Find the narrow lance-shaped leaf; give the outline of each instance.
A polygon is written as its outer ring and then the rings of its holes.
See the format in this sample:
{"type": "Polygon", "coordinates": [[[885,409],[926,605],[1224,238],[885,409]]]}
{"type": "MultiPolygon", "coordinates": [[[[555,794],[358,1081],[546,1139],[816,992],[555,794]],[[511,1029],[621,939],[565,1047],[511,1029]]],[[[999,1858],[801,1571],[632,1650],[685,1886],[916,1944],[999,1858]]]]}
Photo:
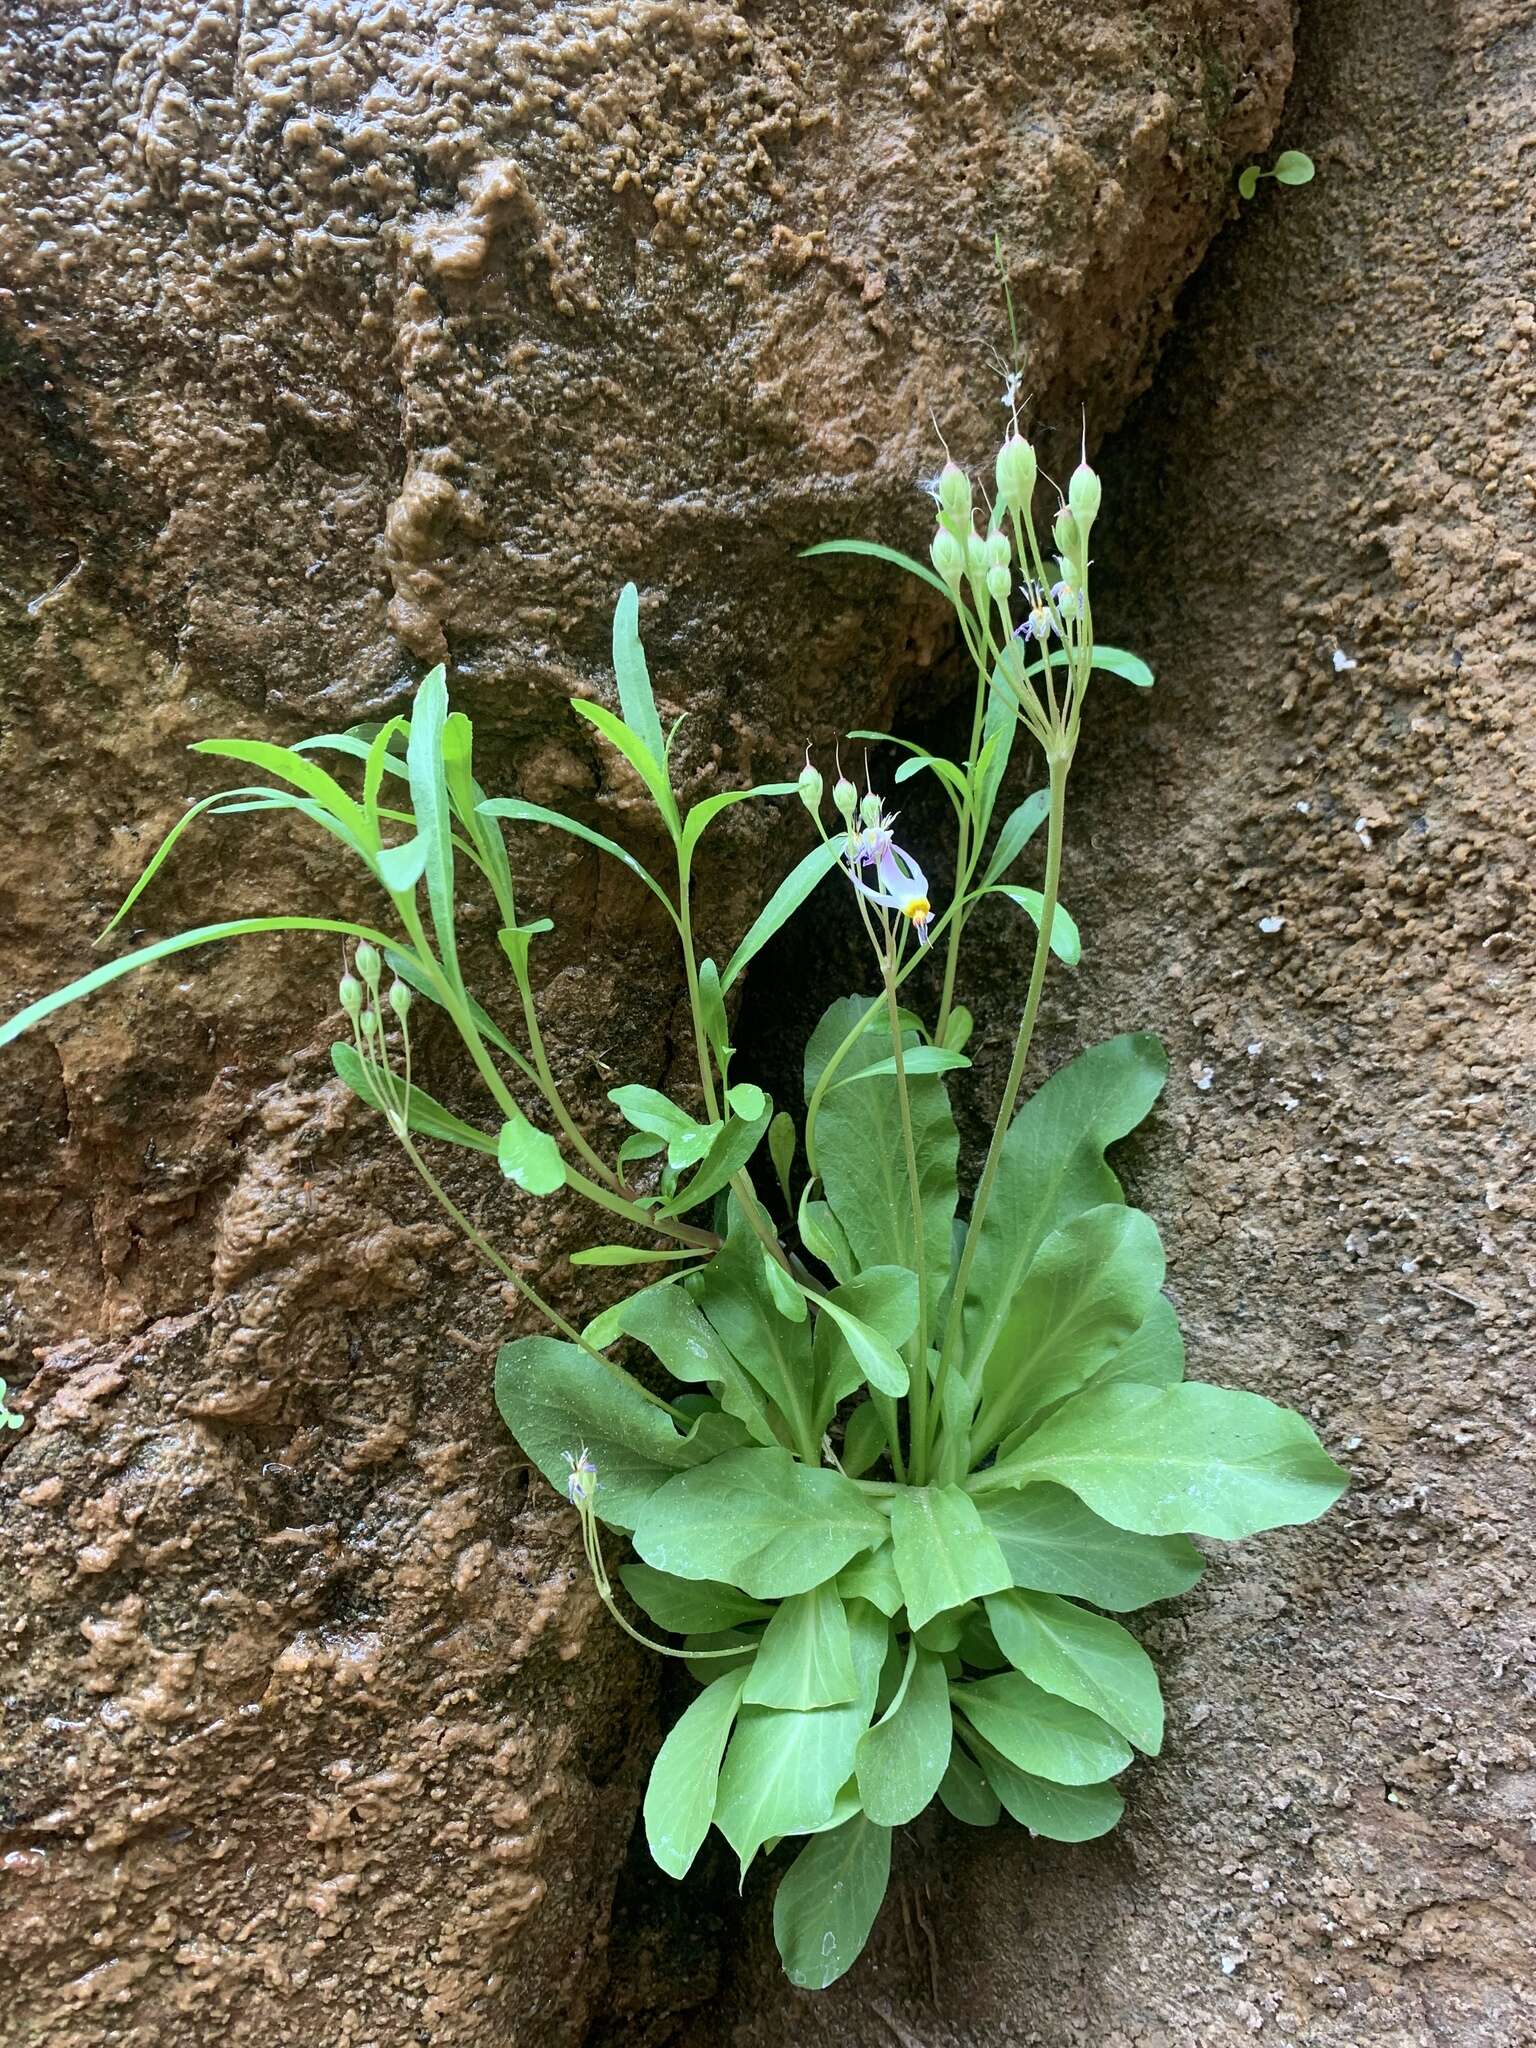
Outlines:
{"type": "Polygon", "coordinates": [[[808,897],[823,877],[837,864],[843,845],[841,838],[833,838],[811,849],[781,882],[736,949],[721,977],[721,988],[728,991],[750,962],[808,897]]]}
{"type": "Polygon", "coordinates": [[[0,1025],[0,1047],[10,1043],[52,1014],[135,970],[189,949],[235,937],[284,931],[323,931],[370,942],[381,948],[394,946],[397,942],[374,928],[340,920],[315,917],[275,916],[231,920],[199,927],[170,936],[105,964],[31,1004],[0,1025]]]}
{"type": "MultiPolygon", "coordinates": [[[[410,1090],[406,1120],[408,1128],[426,1137],[435,1138],[489,1156],[497,1155],[497,1139],[479,1130],[447,1110],[413,1083],[410,1090]]],[[[330,1047],[333,1068],[351,1092],[380,1113],[386,1113],[386,1104],[376,1088],[373,1078],[352,1044],[337,1042],[330,1047]]]]}
{"type": "Polygon", "coordinates": [[[486,800],[479,807],[482,815],[512,822],[525,822],[553,827],[579,839],[615,860],[640,880],[665,907],[675,923],[676,912],[671,899],[635,856],[593,828],[563,814],[520,799],[495,798],[486,800]]]}
{"type": "Polygon", "coordinates": [[[666,753],[639,628],[639,594],[634,582],[625,584],[615,606],[612,631],[612,658],[624,720],[658,764],[665,763],[666,753]]]}
{"type": "Polygon", "coordinates": [[[912,557],[884,544],[855,539],[836,539],[813,545],[800,551],[801,559],[838,554],[870,557],[900,568],[927,584],[949,602],[953,602],[948,588],[934,570],[912,557]]]}

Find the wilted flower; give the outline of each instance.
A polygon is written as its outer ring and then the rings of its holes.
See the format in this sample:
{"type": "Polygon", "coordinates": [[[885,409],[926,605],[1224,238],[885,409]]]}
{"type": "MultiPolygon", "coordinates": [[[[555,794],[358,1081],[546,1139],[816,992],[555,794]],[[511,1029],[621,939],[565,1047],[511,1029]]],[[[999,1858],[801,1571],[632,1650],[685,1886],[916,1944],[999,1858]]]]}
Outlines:
{"type": "Polygon", "coordinates": [[[590,1503],[596,1491],[598,1482],[596,1467],[589,1454],[587,1447],[583,1445],[576,1454],[563,1451],[562,1456],[570,1469],[566,1489],[571,1505],[581,1508],[590,1503]]]}

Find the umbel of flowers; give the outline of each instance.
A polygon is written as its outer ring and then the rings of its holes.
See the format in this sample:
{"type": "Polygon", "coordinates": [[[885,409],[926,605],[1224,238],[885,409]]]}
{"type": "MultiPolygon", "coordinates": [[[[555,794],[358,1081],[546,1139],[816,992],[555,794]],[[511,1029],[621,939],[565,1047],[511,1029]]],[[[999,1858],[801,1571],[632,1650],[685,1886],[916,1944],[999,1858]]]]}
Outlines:
{"type": "Polygon", "coordinates": [[[937,1798],[959,1821],[1081,1842],[1115,1825],[1132,1756],[1159,1752],[1164,1716],[1154,1665],[1121,1617],[1189,1588],[1204,1567],[1191,1535],[1227,1542],[1322,1513],[1345,1479],[1301,1417],[1260,1396],[1190,1379],[1155,1223],[1128,1203],[1106,1153],[1151,1111],[1167,1073],[1159,1041],[1134,1031],[1095,1046],[1023,1093],[1047,964],[1077,962],[1080,937],[1060,898],[1068,778],[1094,673],[1150,686],[1144,662],[1094,641],[1090,546],[1102,490],[1086,460],[1073,473],[1041,545],[1036,452],[1013,424],[997,454],[988,504],[953,462],[938,477],[930,567],[875,543],[832,541],[813,551],[873,556],[927,582],[951,607],[976,676],[967,750],[955,761],[888,734],[851,735],[901,752],[893,783],[935,776],[954,814],[954,888],[941,904],[882,794],[837,777],[827,812],[822,774],[685,802],[651,692],[633,585],[619,595],[612,636],[616,703],[572,702],[645,784],[671,852],[658,874],[591,824],[520,796],[488,797],[475,777],[472,730],[434,669],[405,717],[292,746],[222,738],[200,746],[262,776],[194,803],[152,859],[122,910],[130,909],[194,818],[282,810],[340,841],[378,887],[380,924],[290,912],[200,926],[114,960],[10,1019],[0,1044],[131,969],[210,941],[276,930],[325,931],[351,944],[335,1070],[389,1124],[407,1162],[492,1268],[553,1332],[509,1341],[496,1362],[495,1403],[519,1443],[578,1516],[594,1581],[619,1627],[687,1665],[699,1688],[660,1749],[643,1803],[647,1840],[661,1869],[681,1879],[715,1827],[741,1864],[794,1842],[772,1909],[779,1950],[795,1983],[824,1988],[860,1954],[887,1890],[892,1834],[937,1798]],[[536,945],[550,920],[521,914],[505,833],[564,831],[653,893],[675,931],[691,1010],[695,1073],[670,1096],[639,1082],[610,1091],[628,1133],[613,1146],[568,1103],[545,1047],[536,945]],[[805,1046],[802,1100],[778,1107],[735,1066],[728,1001],[757,952],[827,877],[845,889],[870,943],[867,986],[831,1004],[805,1046]],[[608,1233],[571,1263],[642,1270],[643,1282],[578,1329],[451,1198],[434,1163],[445,1147],[471,1151],[529,1198],[579,1192],[608,1233]],[[1012,1058],[976,1184],[962,1189],[946,1076],[965,1067],[971,1017],[958,995],[969,921],[994,899],[1018,911],[1031,944],[1012,1058]],[[800,798],[816,834],[724,963],[697,955],[691,913],[714,821],[730,804],[800,798]],[[484,1089],[484,1119],[461,1119],[424,1090],[413,1067],[411,1019],[419,1001],[447,1015],[484,1089]],[[464,904],[494,905],[508,986],[471,991],[460,961],[456,922],[464,904]],[[1027,753],[1040,785],[998,816],[1005,782],[1027,753]],[[612,1585],[602,1530],[633,1549],[612,1585]],[[1015,878],[1043,832],[1038,884],[1015,878]]]}

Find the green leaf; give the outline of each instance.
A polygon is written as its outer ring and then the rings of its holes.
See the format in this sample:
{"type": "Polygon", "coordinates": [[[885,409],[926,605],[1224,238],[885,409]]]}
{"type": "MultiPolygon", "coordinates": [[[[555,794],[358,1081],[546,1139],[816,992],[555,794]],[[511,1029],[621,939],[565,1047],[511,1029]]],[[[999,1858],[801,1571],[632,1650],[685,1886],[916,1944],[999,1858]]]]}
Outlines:
{"type": "Polygon", "coordinates": [[[986,1613],[998,1646],[1016,1670],[1047,1691],[1090,1710],[1150,1756],[1158,1754],[1163,1738],[1164,1710],[1155,1669],[1141,1645],[1119,1624],[1051,1594],[1013,1590],[987,1598],[986,1613]]]}
{"type": "Polygon", "coordinates": [[[1203,1573],[1204,1560],[1186,1536],[1149,1537],[1128,1532],[1100,1518],[1062,1486],[1034,1483],[1017,1492],[988,1493],[978,1499],[983,1523],[999,1543],[1015,1586],[1085,1599],[1114,1612],[1125,1612],[1177,1595],[1192,1586],[1203,1573]]]}
{"type": "Polygon", "coordinates": [[[224,789],[191,804],[169,829],[115,913],[96,940],[99,945],[122,923],[169,857],[183,833],[203,814],[236,815],[259,810],[293,810],[328,829],[371,864],[371,858],[345,826],[338,828],[336,820],[321,806],[284,790],[273,790],[259,784],[224,789]]]}
{"type": "Polygon", "coordinates": [[[497,1409],[522,1448],[563,1497],[570,1471],[564,1456],[586,1446],[597,1468],[596,1514],[614,1527],[631,1530],[645,1503],[672,1475],[684,1469],[693,1455],[665,1409],[617,1366],[599,1360],[573,1344],[546,1337],[529,1337],[503,1346],[498,1353],[495,1378],[497,1409]]]}
{"type": "Polygon", "coordinates": [[[1157,1536],[1181,1531],[1234,1540],[1274,1526],[1308,1522],[1324,1512],[1344,1490],[1348,1480],[1300,1416],[1257,1395],[1192,1382],[1160,1388],[1117,1383],[1077,1395],[1048,1418],[1009,1459],[970,1482],[976,1491],[1042,1478],[1068,1487],[1098,1514],[1122,1527],[1157,1536]]]}
{"type": "Polygon", "coordinates": [[[888,1538],[873,1550],[859,1555],[838,1574],[837,1586],[845,1601],[857,1598],[866,1600],[888,1618],[894,1617],[903,1605],[903,1594],[896,1574],[892,1547],[888,1538]]]}
{"type": "Polygon", "coordinates": [[[424,677],[413,700],[406,760],[411,801],[424,854],[424,867],[430,911],[440,959],[447,978],[456,988],[459,984],[454,898],[454,860],[450,808],[443,755],[444,733],[449,703],[441,664],[424,677]]]}
{"type": "Polygon", "coordinates": [[[1024,849],[1049,814],[1050,794],[1047,788],[1033,793],[1011,812],[1001,828],[983,878],[983,887],[996,883],[1024,849]]]}
{"type": "Polygon", "coordinates": [[[816,1830],[832,1819],[839,1796],[853,1772],[857,1743],[869,1722],[889,1636],[889,1623],[872,1608],[858,1601],[849,1612],[850,1637],[858,1696],[851,1704],[803,1711],[743,1707],[721,1773],[714,1821],[738,1855],[743,1872],[764,1841],[816,1830]]]}
{"type": "Polygon", "coordinates": [[[769,1607],[720,1582],[681,1579],[638,1561],[620,1567],[619,1578],[632,1599],[659,1626],[682,1635],[720,1632],[744,1623],[766,1620],[772,1611],[769,1607]]]}
{"type": "MultiPolygon", "coordinates": [[[[989,1745],[1019,1769],[1059,1784],[1087,1785],[1119,1772],[1132,1760],[1130,1745],[1098,1716],[1041,1688],[1015,1670],[993,1677],[950,1687],[952,1702],[989,1745]]],[[[1008,1804],[1000,1785],[995,1788],[1008,1804]]]]}
{"type": "Polygon", "coordinates": [[[642,1810],[648,1845],[656,1865],[676,1880],[687,1873],[709,1829],[715,1805],[722,1759],[736,1720],[748,1667],[730,1668],[706,1687],[677,1720],[658,1753],[649,1781],[642,1810]]]}
{"type": "Polygon", "coordinates": [[[1315,162],[1305,153],[1298,150],[1285,150],[1277,157],[1270,174],[1283,184],[1290,186],[1300,186],[1311,182],[1315,174],[1315,162]]]}
{"type": "Polygon", "coordinates": [[[1248,165],[1240,173],[1238,179],[1238,189],[1242,199],[1251,200],[1255,195],[1260,172],[1257,165],[1248,165]]]}
{"type": "Polygon", "coordinates": [[[910,780],[923,771],[932,772],[946,786],[962,805],[968,802],[970,794],[968,781],[962,770],[953,762],[923,750],[914,751],[896,770],[893,779],[897,785],[910,780]]]}
{"type": "Polygon", "coordinates": [[[275,916],[238,919],[203,926],[178,933],[109,962],[25,1007],[0,1025],[0,1047],[10,1043],[55,1012],[138,969],[185,950],[231,938],[260,933],[291,931],[322,931],[369,941],[379,947],[392,947],[397,943],[376,929],[340,920],[315,917],[275,916]]]}
{"type": "Polygon", "coordinates": [[[731,1116],[714,1139],[697,1169],[683,1186],[658,1212],[662,1217],[679,1217],[719,1193],[747,1165],[761,1141],[772,1115],[772,1101],[764,1095],[761,1115],[750,1121],[731,1116]]]}
{"type": "Polygon", "coordinates": [[[1154,675],[1149,665],[1140,657],[1128,651],[1096,643],[1093,655],[1093,666],[1115,675],[1139,688],[1148,689],[1154,685],[1154,675]]]}
{"type": "Polygon", "coordinates": [[[534,1196],[549,1195],[566,1184],[566,1169],[556,1141],[551,1135],[537,1128],[520,1113],[503,1123],[497,1143],[497,1158],[503,1176],[534,1196]]]}
{"type": "MultiPolygon", "coordinates": [[[[1049,950],[1068,966],[1077,966],[1081,959],[1081,937],[1076,923],[1059,901],[1054,907],[1049,950]]],[[[977,897],[1002,896],[1024,912],[1038,928],[1043,914],[1044,900],[1040,891],[1029,888],[995,882],[979,892],[977,897]]]]}
{"type": "Polygon", "coordinates": [[[760,798],[775,798],[797,794],[798,784],[791,782],[777,782],[744,789],[726,791],[701,801],[690,808],[683,825],[682,842],[685,853],[690,855],[714,819],[728,808],[740,802],[760,798]]]}
{"type": "MultiPolygon", "coordinates": [[[[893,1076],[876,1074],[828,1090],[818,1111],[814,1150],[828,1201],[860,1266],[897,1266],[916,1271],[918,1262],[898,1088],[893,1076]]],[[[957,1187],[958,1134],[941,1077],[916,1073],[908,1086],[923,1228],[922,1255],[935,1284],[948,1269],[957,1187]]],[[[850,998],[833,1006],[818,1026],[807,1054],[807,1073],[818,1059],[822,1066],[865,1010],[860,998],[850,998]]],[[[856,1068],[872,1066],[891,1049],[887,1030],[873,1026],[863,1033],[848,1056],[856,1068]]]]}
{"type": "Polygon", "coordinates": [[[642,881],[666,908],[675,923],[676,911],[667,893],[635,857],[609,838],[576,820],[558,812],[518,799],[498,798],[486,800],[477,807],[483,816],[511,821],[546,825],[566,832],[609,856],[642,881]]]}
{"type": "Polygon", "coordinates": [[[723,1578],[757,1597],[780,1598],[809,1590],[836,1574],[854,1555],[883,1541],[887,1526],[854,1483],[835,1471],[807,1466],[782,1449],[750,1448],[730,1452],[694,1470],[680,1472],[648,1497],[635,1527],[635,1549],[646,1562],[685,1578],[723,1578]]]}
{"type": "Polygon", "coordinates": [[[891,1828],[915,1819],[934,1797],[949,1766],[952,1743],[952,1715],[943,1660],[910,1642],[902,1685],[883,1718],[861,1737],[856,1760],[858,1787],[864,1811],[872,1821],[891,1828]]]}
{"type": "Polygon", "coordinates": [[[623,755],[642,780],[663,820],[675,837],[681,833],[681,822],[662,759],[653,754],[625,722],[602,705],[588,699],[571,698],[571,708],[583,719],[589,723],[623,755]]]}
{"type": "Polygon", "coordinates": [[[971,1012],[963,1005],[956,1005],[952,1010],[945,1030],[944,1041],[945,1050],[961,1052],[969,1041],[974,1027],[974,1020],[971,1012]]]}
{"type": "Polygon", "coordinates": [[[1159,1296],[1166,1266],[1156,1226],[1144,1212],[1108,1202],[1073,1217],[1044,1241],[1025,1275],[982,1374],[982,1427],[976,1435],[976,1456],[1060,1400],[1086,1386],[1143,1323],[1159,1296]]]}
{"type": "Polygon", "coordinates": [[[833,1584],[823,1584],[781,1601],[769,1621],[742,1698],[749,1704],[799,1711],[851,1703],[857,1695],[848,1621],[841,1598],[833,1584]]]}
{"type": "Polygon", "coordinates": [[[818,1300],[818,1309],[837,1337],[818,1323],[816,1350],[818,1409],[825,1405],[828,1422],[839,1401],[863,1381],[893,1398],[907,1394],[909,1371],[894,1341],[851,1307],[855,1303],[885,1312],[883,1320],[907,1323],[902,1343],[915,1327],[917,1308],[916,1277],[900,1268],[873,1268],[818,1300]],[[892,1305],[899,1296],[900,1307],[892,1314],[892,1305]]]}
{"type": "Polygon", "coordinates": [[[1151,1304],[1146,1316],[1127,1340],[1116,1348],[1110,1358],[1095,1375],[1092,1383],[1097,1387],[1121,1381],[1168,1386],[1184,1378],[1185,1350],[1175,1310],[1169,1300],[1160,1294],[1151,1304]]]}
{"type": "Polygon", "coordinates": [[[780,1315],[792,1323],[803,1323],[807,1320],[808,1308],[806,1298],[798,1283],[765,1246],[759,1245],[758,1258],[763,1282],[780,1315]]]}
{"type": "Polygon", "coordinates": [[[768,1288],[761,1246],[733,1200],[729,1208],[730,1226],[726,1244],[690,1284],[691,1296],[730,1353],[785,1418],[807,1416],[813,1389],[812,1335],[808,1322],[784,1317],[768,1288]]]}
{"type": "Polygon", "coordinates": [[[730,1059],[729,1025],[722,992],[718,967],[711,957],[700,961],[697,973],[700,1014],[706,1037],[723,1075],[730,1059]]]}
{"type": "MultiPolygon", "coordinates": [[[[488,1156],[496,1156],[497,1141],[449,1112],[423,1091],[412,1084],[406,1119],[409,1128],[425,1136],[452,1143],[488,1156]]],[[[352,1093],[381,1113],[387,1113],[368,1071],[353,1045],[338,1041],[331,1046],[332,1067],[352,1093]]]]}
{"type": "Polygon", "coordinates": [[[781,882],[734,952],[721,978],[721,988],[728,991],[749,963],[809,896],[820,881],[838,862],[844,843],[842,837],[835,837],[811,849],[781,882]]]}
{"type": "Polygon", "coordinates": [[[801,558],[840,554],[871,557],[898,567],[929,585],[949,602],[953,602],[950,592],[939,576],[928,566],[898,550],[879,543],[853,539],[837,539],[813,545],[800,551],[801,558]]]}
{"type": "Polygon", "coordinates": [[[681,1171],[698,1164],[706,1155],[725,1127],[720,1121],[703,1126],[658,1090],[639,1085],[627,1085],[608,1091],[608,1096],[635,1129],[662,1138],[666,1143],[668,1164],[681,1171]]]}
{"type": "Polygon", "coordinates": [[[786,1206],[792,1203],[790,1180],[796,1152],[797,1137],[795,1121],[788,1112],[780,1112],[773,1117],[768,1130],[768,1146],[776,1177],[786,1206]]]}
{"type": "Polygon", "coordinates": [[[240,761],[259,768],[303,792],[345,828],[361,850],[368,846],[368,824],[362,808],[324,769],[301,753],[267,742],[216,738],[192,744],[191,752],[240,761]]]}
{"type": "Polygon", "coordinates": [[[899,1489],[891,1500],[891,1529],[896,1567],[913,1629],[918,1629],[936,1615],[985,1594],[1006,1589],[1012,1582],[998,1543],[985,1528],[975,1504],[959,1487],[907,1487],[899,1489]]]}
{"type": "Polygon", "coordinates": [[[970,1826],[983,1827],[995,1824],[1000,1814],[1000,1803],[979,1765],[958,1742],[952,1748],[948,1769],[938,1788],[938,1795],[945,1808],[957,1819],[970,1826]]]}
{"type": "Polygon", "coordinates": [[[569,1263],[576,1268],[619,1268],[701,1258],[701,1249],[692,1247],[644,1248],[618,1244],[605,1244],[573,1251],[568,1256],[569,1263]]]}
{"type": "Polygon", "coordinates": [[[1104,1159],[1105,1148],[1137,1126],[1157,1098],[1167,1073],[1166,1054],[1154,1035],[1122,1035],[1089,1050],[1048,1079],[1016,1115],[1005,1138],[992,1199],[982,1224],[964,1306],[963,1326],[968,1378],[974,1387],[1008,1319],[1013,1301],[1043,1239],[1084,1210],[1123,1199],[1118,1180],[1104,1159]]]}
{"type": "Polygon", "coordinates": [[[803,1190],[798,1213],[798,1223],[801,1240],[807,1252],[827,1266],[839,1282],[846,1283],[854,1277],[856,1268],[852,1252],[842,1228],[827,1203],[810,1198],[816,1182],[810,1179],[803,1190]]]}
{"type": "Polygon", "coordinates": [[[724,1411],[738,1418],[761,1445],[774,1448],[779,1443],[754,1384],[712,1325],[681,1286],[674,1282],[648,1288],[617,1305],[611,1318],[614,1334],[628,1334],[647,1346],[675,1378],[687,1384],[706,1383],[716,1388],[724,1411]]]}
{"type": "MultiPolygon", "coordinates": [[[[907,1076],[934,1074],[970,1068],[971,1062],[956,1051],[932,1046],[917,1045],[903,1051],[903,1066],[907,1076]]],[[[885,1076],[894,1076],[897,1071],[894,1053],[839,1077],[831,1083],[829,1091],[860,1081],[885,1076]]]]}
{"type": "Polygon", "coordinates": [[[615,608],[612,631],[612,656],[621,709],[625,722],[657,763],[665,762],[666,752],[639,629],[639,593],[633,581],[623,586],[615,608]]]}
{"type": "Polygon", "coordinates": [[[761,1088],[751,1083],[737,1083],[727,1091],[727,1104],[733,1114],[747,1122],[753,1122],[760,1118],[768,1104],[768,1098],[761,1088]]]}
{"type": "Polygon", "coordinates": [[[831,1832],[818,1834],[802,1850],[780,1884],[774,1903],[773,1920],[776,1943],[789,1981],[802,1989],[823,1990],[839,1979],[861,1954],[885,1896],[889,1878],[890,1833],[858,1813],[831,1832]]]}
{"type": "Polygon", "coordinates": [[[1124,1811],[1124,1801],[1111,1784],[1101,1783],[1078,1785],[1059,1784],[1018,1768],[989,1744],[979,1743],[978,1748],[987,1783],[1014,1820],[1036,1834],[1056,1841],[1079,1842],[1099,1837],[1115,1825],[1124,1811]]]}

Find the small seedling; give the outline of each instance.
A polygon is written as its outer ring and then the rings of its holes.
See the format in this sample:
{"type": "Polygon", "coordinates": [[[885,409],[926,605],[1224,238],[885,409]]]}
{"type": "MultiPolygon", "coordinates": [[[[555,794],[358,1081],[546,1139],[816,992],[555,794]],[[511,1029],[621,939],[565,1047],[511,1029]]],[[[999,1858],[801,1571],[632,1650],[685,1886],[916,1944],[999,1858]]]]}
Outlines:
{"type": "Polygon", "coordinates": [[[1267,170],[1255,164],[1248,165],[1239,173],[1238,186],[1240,196],[1245,200],[1252,200],[1261,179],[1272,178],[1284,185],[1301,186],[1311,182],[1315,175],[1315,166],[1311,157],[1299,150],[1288,150],[1283,152],[1267,170]]]}

